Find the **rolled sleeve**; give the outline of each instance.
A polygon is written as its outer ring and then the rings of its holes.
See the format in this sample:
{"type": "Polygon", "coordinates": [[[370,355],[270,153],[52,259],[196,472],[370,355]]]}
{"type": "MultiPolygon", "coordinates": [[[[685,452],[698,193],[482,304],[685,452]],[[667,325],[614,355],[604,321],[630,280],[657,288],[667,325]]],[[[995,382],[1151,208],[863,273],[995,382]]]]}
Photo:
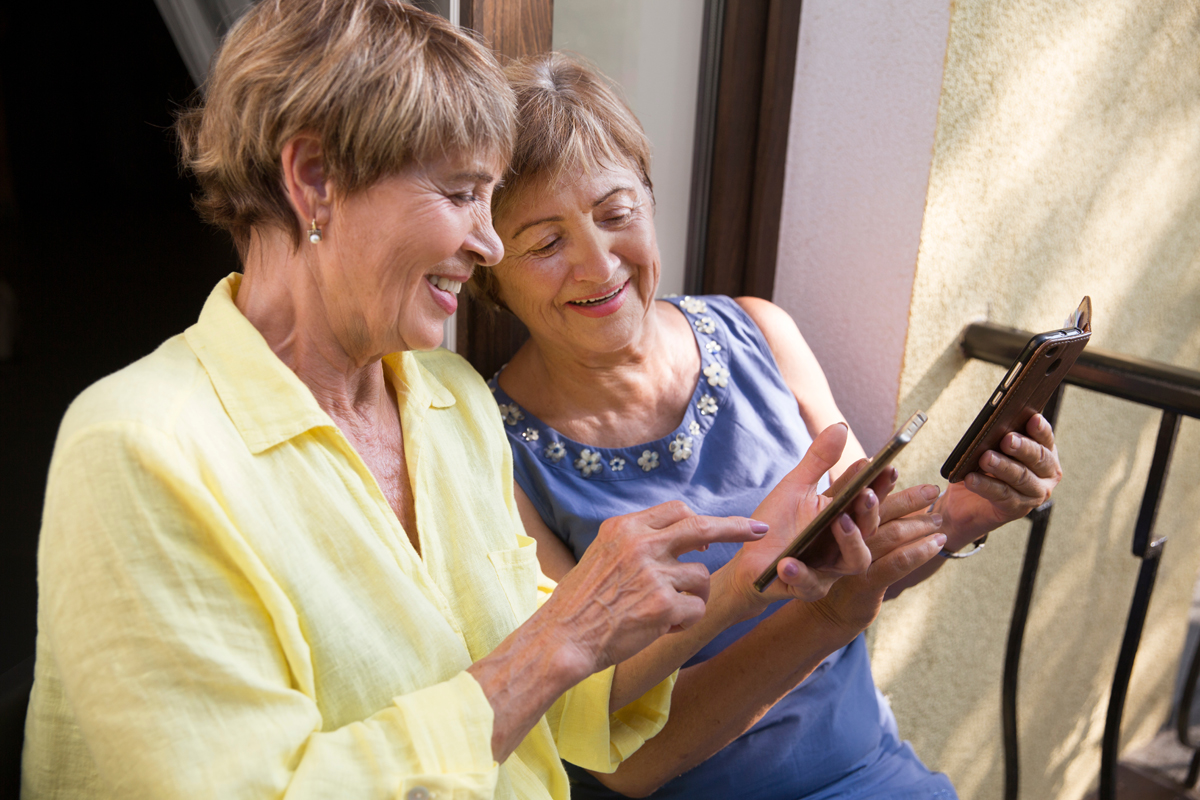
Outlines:
{"type": "Polygon", "coordinates": [[[564,695],[547,714],[561,757],[571,763],[595,772],[610,773],[664,727],[668,718],[671,695],[678,672],[674,673],[637,700],[610,714],[608,710],[615,666],[587,678],[564,695]]]}

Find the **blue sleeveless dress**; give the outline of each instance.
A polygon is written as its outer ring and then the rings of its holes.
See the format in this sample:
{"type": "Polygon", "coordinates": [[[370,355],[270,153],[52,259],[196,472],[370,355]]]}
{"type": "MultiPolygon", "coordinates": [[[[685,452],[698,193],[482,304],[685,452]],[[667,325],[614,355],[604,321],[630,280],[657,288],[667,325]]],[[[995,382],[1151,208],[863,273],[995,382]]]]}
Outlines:
{"type": "MultiPolygon", "coordinates": [[[[629,448],[600,448],[570,440],[523,409],[491,381],[513,452],[515,478],[548,525],[580,559],[604,520],[679,498],[697,513],[716,516],[749,515],[775,484],[796,465],[812,442],[795,399],[784,382],[770,350],[757,326],[732,299],[720,296],[669,298],[691,324],[702,358],[702,372],[681,425],[664,438],[629,448]]],[[[891,711],[874,684],[862,635],[835,653],[743,735],[707,761],[658,789],[653,798],[744,798],[750,800],[824,800],[833,798],[946,799],[958,797],[946,776],[926,770],[907,743],[900,741],[891,711]]],[[[710,659],[782,605],[774,604],[759,617],[730,628],[694,656],[685,667],[710,659]]],[[[574,798],[621,798],[583,770],[568,764],[574,798]]],[[[706,551],[685,554],[680,560],[702,562],[713,572],[737,553],[737,544],[715,544],[706,551]]]]}

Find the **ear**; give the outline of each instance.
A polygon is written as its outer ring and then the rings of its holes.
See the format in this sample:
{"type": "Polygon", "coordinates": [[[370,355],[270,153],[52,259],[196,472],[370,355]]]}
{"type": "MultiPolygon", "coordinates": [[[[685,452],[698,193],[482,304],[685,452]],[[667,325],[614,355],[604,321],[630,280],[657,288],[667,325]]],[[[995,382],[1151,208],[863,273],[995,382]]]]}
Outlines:
{"type": "Polygon", "coordinates": [[[316,219],[318,228],[325,225],[329,218],[329,195],[322,149],[319,139],[312,134],[302,133],[290,140],[284,145],[281,155],[282,177],[291,203],[297,214],[297,220],[302,230],[307,230],[311,220],[316,219]]]}

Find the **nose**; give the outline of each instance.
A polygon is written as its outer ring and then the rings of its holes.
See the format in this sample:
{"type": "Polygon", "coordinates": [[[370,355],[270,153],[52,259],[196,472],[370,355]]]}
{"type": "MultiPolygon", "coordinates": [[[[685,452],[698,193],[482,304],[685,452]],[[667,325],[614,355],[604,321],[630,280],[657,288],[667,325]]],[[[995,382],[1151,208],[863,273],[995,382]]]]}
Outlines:
{"type": "Polygon", "coordinates": [[[489,267],[495,266],[502,260],[504,253],[503,245],[493,226],[490,211],[475,227],[465,243],[466,250],[472,254],[478,264],[489,267]]]}
{"type": "Polygon", "coordinates": [[[580,246],[572,263],[572,276],[580,282],[606,283],[620,266],[620,258],[609,246],[608,236],[604,232],[593,227],[580,239],[580,246]]]}

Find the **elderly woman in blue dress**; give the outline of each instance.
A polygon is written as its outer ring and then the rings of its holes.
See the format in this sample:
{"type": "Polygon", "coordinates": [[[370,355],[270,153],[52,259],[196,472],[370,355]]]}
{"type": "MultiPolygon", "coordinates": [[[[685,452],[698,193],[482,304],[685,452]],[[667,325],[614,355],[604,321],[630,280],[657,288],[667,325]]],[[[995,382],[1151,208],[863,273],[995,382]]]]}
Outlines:
{"type": "MultiPolygon", "coordinates": [[[[754,298],[686,297],[655,301],[660,273],[647,142],[636,120],[596,73],[560,54],[518,62],[506,71],[518,97],[519,137],[511,167],[494,199],[494,219],[506,252],[499,266],[477,276],[479,290],[525,322],[532,336],[492,382],[514,455],[517,504],[546,574],[563,580],[588,553],[604,517],[679,497],[702,514],[748,514],[813,445],[815,434],[843,420],[818,363],[789,315],[769,302],[754,298]]],[[[797,798],[950,798],[956,795],[946,776],[929,771],[898,735],[892,714],[874,686],[863,636],[838,639],[812,623],[812,607],[800,601],[774,604],[760,616],[723,632],[689,661],[676,683],[672,715],[663,732],[609,775],[572,770],[574,796],[732,797],[789,800],[797,798]],[[738,685],[740,696],[721,690],[738,685]]],[[[901,516],[929,504],[950,553],[1044,502],[1061,476],[1051,427],[1040,415],[981,459],[982,469],[939,496],[935,486],[916,487],[893,495],[883,506],[881,533],[904,522],[901,516]]],[[[931,575],[945,560],[934,558],[888,587],[862,576],[842,579],[818,606],[822,614],[853,608],[861,625],[869,624],[884,597],[931,575]]],[[[718,574],[737,547],[717,544],[690,556],[718,574]]],[[[837,475],[864,453],[852,434],[832,474],[837,475]]]]}

